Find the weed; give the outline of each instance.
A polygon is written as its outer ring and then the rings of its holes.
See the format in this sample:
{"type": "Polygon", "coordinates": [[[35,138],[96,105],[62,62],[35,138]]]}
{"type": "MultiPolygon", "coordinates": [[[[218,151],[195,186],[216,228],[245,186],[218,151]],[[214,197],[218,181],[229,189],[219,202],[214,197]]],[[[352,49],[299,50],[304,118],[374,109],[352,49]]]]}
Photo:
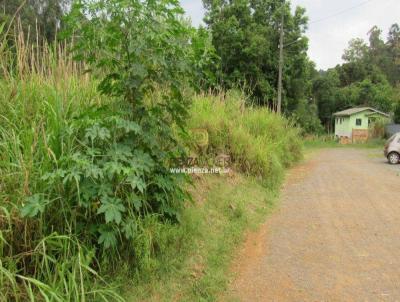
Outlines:
{"type": "Polygon", "coordinates": [[[278,186],[282,177],[284,169],[302,157],[302,143],[299,136],[299,131],[295,128],[285,119],[271,112],[267,108],[245,107],[244,97],[236,92],[228,92],[228,95],[210,96],[199,96],[195,98],[191,111],[190,128],[207,130],[209,137],[209,155],[215,155],[221,152],[230,154],[236,168],[240,171],[247,174],[262,178],[267,186],[278,186]]]}

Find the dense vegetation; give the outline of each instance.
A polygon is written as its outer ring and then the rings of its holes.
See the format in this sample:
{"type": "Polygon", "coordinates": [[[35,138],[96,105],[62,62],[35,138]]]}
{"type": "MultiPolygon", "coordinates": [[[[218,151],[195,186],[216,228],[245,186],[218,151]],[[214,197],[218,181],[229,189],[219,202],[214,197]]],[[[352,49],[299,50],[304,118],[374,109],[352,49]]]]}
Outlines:
{"type": "Polygon", "coordinates": [[[214,159],[217,154],[231,155],[232,163],[228,166],[233,169],[228,175],[195,175],[193,184],[189,189],[195,203],[186,205],[181,213],[182,217],[180,227],[170,225],[151,229],[152,236],[160,241],[160,253],[151,260],[151,270],[139,275],[142,282],[134,282],[133,288],[137,289],[136,295],[132,293],[132,288],[128,289],[128,301],[151,301],[159,299],[163,301],[170,301],[180,297],[185,301],[215,301],[218,295],[227,285],[229,280],[227,271],[232,255],[232,249],[240,242],[244,230],[251,226],[255,226],[265,218],[265,214],[270,212],[282,180],[284,170],[302,157],[302,146],[298,129],[292,127],[287,120],[264,109],[245,107],[246,98],[238,91],[231,91],[226,94],[212,95],[195,95],[190,111],[189,130],[207,129],[209,144],[207,148],[191,148],[191,155],[199,158],[199,162],[214,159]]]}
{"type": "MultiPolygon", "coordinates": [[[[233,169],[260,180],[242,179],[258,197],[251,203],[260,211],[271,201],[270,194],[278,188],[285,168],[301,157],[301,145],[297,130],[283,117],[275,115],[267,108],[249,107],[241,93],[198,96],[194,92],[215,83],[213,63],[219,61],[207,29],[194,30],[182,16],[183,12],[177,1],[141,1],[109,0],[96,2],[83,0],[74,2],[66,18],[62,20],[64,41],[52,41],[46,36],[31,36],[21,21],[27,8],[20,5],[16,15],[10,14],[0,28],[0,89],[0,299],[7,301],[123,301],[121,286],[132,280],[136,297],[146,298],[139,290],[163,271],[178,271],[182,266],[173,253],[179,253],[181,263],[194,249],[190,243],[202,244],[204,232],[209,232],[208,226],[199,227],[200,221],[215,211],[221,211],[214,219],[215,223],[230,222],[209,242],[208,253],[224,258],[225,266],[209,265],[222,271],[228,262],[227,253],[248,223],[247,217],[254,209],[243,209],[245,200],[229,201],[227,196],[220,205],[215,194],[209,207],[199,211],[199,218],[195,219],[196,203],[191,204],[190,184],[193,180],[182,174],[170,173],[170,169],[189,153],[198,151],[191,138],[192,129],[207,129],[211,144],[198,155],[211,160],[221,152],[231,156],[233,169]],[[226,253],[220,256],[213,248],[222,235],[227,240],[221,247],[226,253]],[[122,273],[125,281],[118,281],[122,273]]],[[[192,283],[199,289],[188,296],[203,297],[216,294],[204,282],[204,287],[192,283]]],[[[35,9],[34,2],[28,2],[28,8],[35,9]]]]}
{"type": "Polygon", "coordinates": [[[192,116],[189,123],[190,128],[206,129],[209,135],[209,142],[208,153],[217,155],[221,153],[230,155],[237,170],[249,175],[260,176],[268,188],[276,188],[280,183],[284,169],[301,158],[302,154],[299,135],[300,131],[296,129],[285,119],[270,112],[267,108],[251,107],[245,108],[243,98],[238,97],[237,93],[231,92],[218,98],[212,98],[196,97],[192,106],[192,116]]]}
{"type": "MultiPolygon", "coordinates": [[[[344,63],[326,71],[317,71],[307,55],[308,40],[305,35],[308,19],[304,8],[292,9],[289,1],[276,0],[270,1],[253,1],[249,0],[231,1],[219,0],[215,1],[203,0],[206,11],[205,28],[194,29],[181,17],[179,18],[186,30],[190,50],[186,54],[190,64],[191,78],[187,79],[199,89],[223,89],[240,88],[251,96],[250,102],[265,105],[271,108],[276,108],[279,52],[279,32],[283,21],[284,39],[283,111],[308,133],[321,133],[325,130],[332,131],[332,113],[354,106],[369,105],[388,112],[400,112],[398,80],[399,79],[400,33],[399,24],[394,24],[390,27],[386,40],[382,39],[382,30],[375,26],[370,29],[368,43],[359,38],[351,40],[343,55],[344,63]]],[[[69,11],[73,1],[69,0],[50,1],[46,0],[14,0],[12,1],[0,1],[0,24],[5,22],[7,28],[10,23],[21,28],[30,38],[51,41],[60,36],[59,32],[66,28],[67,22],[61,17],[69,11]],[[18,23],[14,19],[14,12],[18,12],[17,17],[18,23]]],[[[127,6],[130,2],[134,6],[137,1],[126,1],[127,6]]],[[[395,121],[400,120],[399,114],[395,114],[395,121]]],[[[81,21],[87,18],[89,15],[82,15],[81,21]]],[[[75,3],[86,3],[80,0],[75,3]]]]}
{"type": "MultiPolygon", "coordinates": [[[[279,49],[279,31],[283,19],[284,29],[284,46],[283,111],[302,127],[305,133],[320,133],[333,130],[332,113],[355,106],[371,106],[386,112],[399,112],[400,29],[398,24],[393,24],[390,28],[386,41],[382,40],[382,30],[375,26],[370,29],[368,44],[360,38],[353,39],[343,54],[344,63],[326,71],[316,71],[314,64],[307,58],[308,41],[304,34],[308,21],[304,9],[298,7],[292,13],[289,2],[276,1],[252,1],[248,0],[232,1],[213,1],[203,0],[207,13],[205,21],[212,36],[213,46],[220,59],[220,64],[216,74],[217,84],[225,88],[242,87],[252,96],[251,102],[267,105],[271,108],[276,108],[279,49]]],[[[396,113],[395,120],[399,122],[400,118],[396,113]]]]}
{"type": "Polygon", "coordinates": [[[400,77],[400,29],[397,23],[391,26],[386,42],[382,38],[382,32],[378,27],[373,27],[369,33],[369,44],[358,38],[349,42],[349,47],[345,51],[343,57],[345,63],[329,70],[319,72],[313,82],[313,95],[318,108],[318,113],[320,119],[327,129],[332,129],[332,113],[354,106],[366,105],[371,106],[386,112],[396,112],[395,121],[400,121],[398,114],[400,103],[399,83],[400,77]]]}
{"type": "Polygon", "coordinates": [[[229,262],[229,253],[253,218],[261,219],[281,183],[284,169],[301,158],[301,134],[324,132],[321,123],[329,130],[332,112],[355,105],[368,104],[383,110],[400,112],[400,106],[396,106],[396,88],[398,84],[399,28],[393,25],[387,43],[380,40],[380,31],[375,27],[370,34],[370,45],[355,39],[343,56],[347,63],[319,74],[306,54],[308,41],[304,34],[308,23],[305,10],[298,7],[293,13],[289,4],[278,1],[203,1],[207,11],[205,28],[194,29],[185,18],[178,0],[130,0],[22,1],[0,1],[0,301],[123,301],[123,285],[130,284],[128,299],[137,300],[151,299],[151,295],[164,294],[166,300],[182,294],[192,300],[213,299],[224,284],[224,270],[229,262]],[[208,164],[221,154],[230,158],[233,171],[229,176],[190,177],[170,171],[190,155],[208,164]],[[277,88],[279,29],[283,19],[286,41],[283,116],[275,115],[277,88]],[[207,143],[200,146],[195,137],[199,130],[207,133],[207,143]]]}
{"type": "Polygon", "coordinates": [[[37,37],[41,40],[53,41],[57,36],[57,34],[64,26],[62,17],[67,13],[71,0],[10,0],[0,0],[0,24],[4,23],[8,25],[12,24],[12,25],[17,12],[18,22],[25,34],[33,37],[37,37]]]}
{"type": "Polygon", "coordinates": [[[251,1],[247,0],[233,1],[213,1],[203,0],[207,13],[205,20],[208,28],[211,32],[215,49],[221,59],[220,64],[219,84],[225,88],[240,87],[245,89],[251,94],[253,102],[275,108],[278,82],[279,38],[279,30],[281,26],[282,19],[284,20],[285,44],[289,44],[284,50],[291,55],[286,55],[284,70],[284,111],[290,113],[295,110],[299,101],[308,97],[311,84],[311,73],[314,67],[307,57],[308,40],[304,35],[307,25],[307,19],[304,9],[299,7],[292,14],[290,2],[283,4],[282,0],[266,1],[251,1]]]}

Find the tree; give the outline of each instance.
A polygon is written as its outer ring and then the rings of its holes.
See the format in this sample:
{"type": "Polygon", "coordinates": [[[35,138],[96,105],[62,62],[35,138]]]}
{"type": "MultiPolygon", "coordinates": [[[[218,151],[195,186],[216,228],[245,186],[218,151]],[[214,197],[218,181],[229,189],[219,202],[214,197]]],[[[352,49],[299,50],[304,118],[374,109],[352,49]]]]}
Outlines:
{"type": "Polygon", "coordinates": [[[317,105],[319,117],[322,123],[329,132],[331,130],[332,122],[332,115],[339,108],[344,106],[338,102],[338,87],[340,83],[338,71],[336,69],[332,69],[325,72],[321,72],[314,78],[312,90],[313,98],[317,105]]]}
{"type": "Polygon", "coordinates": [[[390,63],[387,70],[388,78],[389,82],[393,85],[397,85],[400,81],[400,27],[397,23],[392,25],[389,31],[388,39],[386,44],[387,46],[387,54],[390,59],[390,63]]]}
{"type": "Polygon", "coordinates": [[[395,97],[393,109],[394,114],[393,117],[394,123],[400,124],[400,85],[398,85],[394,90],[395,97]]]}
{"type": "Polygon", "coordinates": [[[334,112],[356,106],[371,106],[386,112],[390,112],[394,110],[397,115],[400,111],[399,107],[398,94],[396,87],[398,85],[400,76],[400,28],[398,24],[393,24],[390,28],[387,41],[382,40],[382,30],[375,26],[369,31],[369,42],[368,44],[361,39],[353,39],[349,42],[349,46],[344,52],[343,57],[345,63],[327,71],[314,78],[313,83],[313,94],[318,105],[320,119],[329,130],[332,124],[331,116],[334,112]]]}
{"type": "Polygon", "coordinates": [[[304,9],[298,7],[292,15],[290,4],[280,0],[237,0],[233,1],[221,0],[203,0],[204,5],[207,11],[205,21],[212,34],[213,44],[221,60],[221,83],[226,88],[241,86],[248,90],[256,102],[272,107],[277,95],[276,91],[278,75],[279,43],[279,28],[281,24],[282,14],[284,18],[285,43],[291,43],[285,49],[286,53],[284,71],[284,94],[286,98],[283,109],[294,110],[296,101],[305,96],[309,87],[310,63],[306,53],[308,45],[308,41],[304,34],[307,23],[304,9]]]}
{"type": "Polygon", "coordinates": [[[359,38],[355,38],[355,39],[350,40],[348,48],[344,51],[344,53],[342,57],[344,61],[351,62],[359,62],[365,58],[368,52],[368,47],[364,40],[359,38]]]}
{"type": "Polygon", "coordinates": [[[368,76],[368,66],[361,60],[357,61],[353,61],[348,63],[344,63],[343,65],[336,67],[336,69],[338,72],[339,77],[340,81],[339,86],[344,87],[363,80],[364,79],[368,76]]]}
{"type": "Polygon", "coordinates": [[[323,127],[319,118],[318,117],[318,109],[316,105],[309,102],[305,100],[300,100],[297,105],[297,107],[294,111],[292,115],[297,125],[299,125],[302,129],[304,134],[321,134],[323,131],[323,127]]]}
{"type": "Polygon", "coordinates": [[[62,24],[62,18],[66,13],[71,2],[71,0],[0,0],[0,24],[4,22],[9,23],[18,10],[17,16],[21,23],[22,28],[25,33],[29,33],[31,37],[39,36],[40,38],[44,38],[51,42],[55,39],[57,31],[61,30],[62,24]]]}
{"type": "Polygon", "coordinates": [[[216,88],[219,86],[220,70],[220,58],[217,54],[214,46],[212,43],[212,38],[211,34],[207,29],[203,27],[199,27],[198,29],[192,28],[191,31],[191,50],[190,57],[191,57],[194,75],[194,83],[197,88],[202,89],[216,88]]]}

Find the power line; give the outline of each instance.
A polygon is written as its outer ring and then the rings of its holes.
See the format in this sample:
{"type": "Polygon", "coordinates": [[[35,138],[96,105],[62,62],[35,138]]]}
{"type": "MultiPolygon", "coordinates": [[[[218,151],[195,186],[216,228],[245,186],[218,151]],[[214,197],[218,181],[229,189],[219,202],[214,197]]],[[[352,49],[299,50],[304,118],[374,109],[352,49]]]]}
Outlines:
{"type": "MultiPolygon", "coordinates": [[[[329,15],[323,18],[319,19],[313,21],[308,23],[308,25],[324,21],[328,19],[332,18],[345,13],[349,11],[364,5],[370,2],[375,1],[373,0],[367,0],[365,1],[360,3],[356,5],[343,10],[331,15],[329,15]]],[[[287,44],[284,45],[284,47],[291,45],[298,42],[303,41],[301,38],[299,38],[295,40],[287,43],[287,44]]]]}
{"type": "Polygon", "coordinates": [[[348,12],[349,11],[367,4],[368,3],[373,1],[375,0],[366,0],[356,5],[340,11],[331,15],[329,15],[325,17],[315,20],[311,22],[308,23],[311,24],[322,22],[324,21],[335,17],[348,12]]]}
{"type": "MultiPolygon", "coordinates": [[[[375,1],[373,0],[366,0],[356,5],[343,10],[338,12],[331,15],[329,15],[320,19],[315,20],[308,23],[308,25],[325,21],[326,20],[330,19],[345,13],[349,11],[362,6],[370,2],[375,1]]],[[[298,42],[302,41],[302,39],[298,39],[294,41],[292,41],[284,45],[285,47],[298,42]]]]}

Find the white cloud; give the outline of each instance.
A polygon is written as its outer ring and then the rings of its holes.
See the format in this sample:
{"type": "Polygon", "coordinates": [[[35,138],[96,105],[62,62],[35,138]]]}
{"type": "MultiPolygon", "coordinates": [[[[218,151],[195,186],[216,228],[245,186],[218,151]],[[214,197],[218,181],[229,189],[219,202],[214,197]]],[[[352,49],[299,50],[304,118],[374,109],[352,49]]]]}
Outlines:
{"type": "Polygon", "coordinates": [[[305,7],[310,20],[310,25],[307,34],[310,40],[309,56],[316,62],[318,68],[326,69],[342,62],[341,57],[350,40],[357,37],[367,39],[367,33],[375,24],[383,30],[385,39],[390,25],[396,22],[400,22],[400,1],[396,0],[372,0],[360,6],[357,6],[364,1],[358,0],[338,0],[334,1],[296,0],[292,0],[293,5],[299,5],[305,7]],[[354,6],[356,7],[338,15],[313,24],[313,20],[316,20],[330,16],[354,6]]]}
{"type": "Polygon", "coordinates": [[[187,15],[191,18],[193,25],[197,26],[203,23],[202,20],[204,16],[204,9],[202,4],[202,0],[180,0],[181,4],[187,15]]]}
{"type": "MultiPolygon", "coordinates": [[[[305,7],[310,20],[309,28],[307,34],[310,40],[309,54],[311,59],[316,62],[318,68],[326,69],[342,62],[341,57],[350,40],[357,37],[367,39],[367,33],[375,24],[383,30],[383,38],[386,38],[387,32],[390,26],[394,23],[400,23],[400,0],[372,0],[362,5],[366,1],[360,0],[291,0],[293,7],[299,5],[305,7]],[[326,18],[353,7],[354,8],[333,17],[326,18]],[[321,19],[325,19],[324,21],[313,23],[312,22],[321,19]]],[[[182,6],[186,10],[187,15],[191,17],[194,25],[201,24],[204,13],[201,0],[181,0],[182,6]]]]}

